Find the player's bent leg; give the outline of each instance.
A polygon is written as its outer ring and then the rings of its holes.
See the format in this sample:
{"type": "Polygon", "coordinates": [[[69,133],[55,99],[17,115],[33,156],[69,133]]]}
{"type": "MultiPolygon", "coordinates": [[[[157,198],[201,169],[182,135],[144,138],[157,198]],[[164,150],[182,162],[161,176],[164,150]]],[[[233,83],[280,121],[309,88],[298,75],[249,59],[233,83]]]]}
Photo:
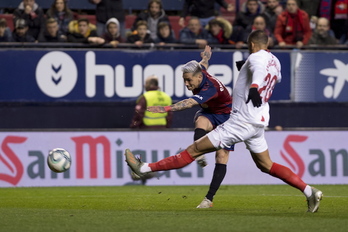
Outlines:
{"type": "Polygon", "coordinates": [[[253,159],[258,167],[259,167],[261,171],[268,173],[273,176],[280,179],[286,183],[298,189],[304,193],[307,199],[307,204],[308,208],[307,212],[311,212],[313,213],[318,211],[320,203],[322,199],[323,195],[322,191],[319,190],[308,185],[297,175],[288,168],[284,166],[277,163],[272,162],[269,156],[268,149],[264,152],[260,153],[253,153],[251,152],[253,159]]]}

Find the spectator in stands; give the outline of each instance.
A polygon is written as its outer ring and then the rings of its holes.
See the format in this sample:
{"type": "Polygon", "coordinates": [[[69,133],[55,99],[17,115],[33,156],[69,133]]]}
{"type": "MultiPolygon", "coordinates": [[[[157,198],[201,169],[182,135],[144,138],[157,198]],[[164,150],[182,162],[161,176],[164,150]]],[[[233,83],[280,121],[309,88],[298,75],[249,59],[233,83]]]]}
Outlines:
{"type": "Polygon", "coordinates": [[[340,40],[342,36],[345,36],[345,31],[347,30],[348,10],[348,1],[346,0],[322,0],[319,9],[319,16],[327,18],[330,22],[330,27],[332,31],[333,31],[336,38],[340,40]]]}
{"type": "Polygon", "coordinates": [[[28,29],[27,22],[23,19],[18,19],[15,23],[15,29],[12,34],[13,40],[15,42],[35,42],[35,38],[28,33],[28,29]]]}
{"type": "MultiPolygon", "coordinates": [[[[302,10],[303,10],[308,14],[310,25],[311,30],[314,31],[316,27],[319,13],[319,9],[321,1],[322,0],[296,0],[297,2],[298,7],[302,10]]],[[[332,0],[328,0],[330,1],[332,0]]]]}
{"type": "Polygon", "coordinates": [[[213,44],[226,44],[235,45],[236,48],[241,48],[245,44],[243,40],[244,36],[244,30],[242,27],[238,26],[232,26],[230,22],[227,20],[221,17],[215,17],[217,18],[211,20],[206,27],[206,28],[210,33],[215,40],[210,43],[213,44]]]}
{"type": "Polygon", "coordinates": [[[14,41],[12,39],[12,34],[11,30],[7,27],[7,22],[4,18],[0,18],[0,42],[10,42],[14,41]]]}
{"type": "Polygon", "coordinates": [[[39,35],[38,41],[41,42],[66,42],[67,38],[68,37],[60,32],[59,29],[58,23],[55,18],[50,18],[46,20],[46,25],[45,29],[42,34],[39,35]]]}
{"type": "Polygon", "coordinates": [[[108,20],[106,24],[106,32],[103,36],[104,39],[106,44],[109,44],[114,47],[117,47],[119,43],[125,42],[123,40],[123,39],[120,34],[119,27],[119,22],[116,18],[112,18],[108,20]]]}
{"type": "Polygon", "coordinates": [[[155,41],[157,37],[157,25],[161,22],[166,22],[170,25],[169,20],[163,8],[162,1],[160,0],[150,0],[148,4],[148,8],[144,11],[139,14],[135,20],[133,26],[133,30],[134,30],[138,21],[145,21],[147,22],[149,31],[150,31],[151,37],[155,41]]]}
{"type": "Polygon", "coordinates": [[[159,45],[164,45],[170,43],[177,43],[177,41],[171,28],[170,24],[166,22],[162,22],[158,24],[157,34],[157,38],[155,39],[155,43],[159,45]]]}
{"type": "Polygon", "coordinates": [[[216,40],[212,42],[214,43],[223,44],[229,44],[229,40],[232,33],[232,26],[228,21],[221,17],[217,17],[211,20],[210,20],[206,28],[215,39],[216,40]]]}
{"type": "Polygon", "coordinates": [[[154,41],[151,37],[149,32],[148,34],[148,26],[146,21],[138,21],[136,25],[136,30],[131,34],[127,37],[127,43],[132,43],[138,46],[139,47],[143,46],[144,43],[154,43],[154,41]]]}
{"type": "Polygon", "coordinates": [[[89,2],[96,5],[96,11],[97,29],[97,33],[100,37],[101,36],[105,33],[105,25],[107,21],[111,18],[115,18],[118,19],[120,26],[119,30],[120,30],[121,35],[124,39],[125,33],[125,14],[123,6],[123,0],[89,0],[89,2]]]}
{"type": "Polygon", "coordinates": [[[236,18],[234,22],[234,26],[240,26],[244,29],[245,29],[253,23],[254,18],[264,12],[264,6],[260,1],[256,0],[247,0],[245,4],[244,3],[241,10],[236,16],[236,18]]]}
{"type": "Polygon", "coordinates": [[[338,43],[337,39],[333,36],[330,35],[330,23],[328,20],[328,19],[322,17],[318,19],[317,22],[316,28],[311,37],[308,44],[311,45],[337,45],[338,43]]]}
{"type": "Polygon", "coordinates": [[[265,31],[268,36],[269,40],[268,39],[269,43],[268,47],[272,47],[276,44],[276,40],[272,32],[270,31],[269,30],[266,25],[266,21],[264,17],[260,15],[256,17],[255,18],[251,26],[247,26],[249,27],[245,30],[244,39],[245,43],[246,42],[249,35],[252,31],[256,30],[260,30],[265,31]]]}
{"type": "Polygon", "coordinates": [[[216,42],[215,38],[205,29],[201,27],[200,20],[196,17],[191,17],[188,23],[187,27],[183,28],[180,32],[179,39],[180,43],[187,44],[196,44],[201,48],[203,48],[208,44],[216,42]]]}
{"type": "Polygon", "coordinates": [[[286,6],[286,10],[285,10],[278,16],[274,33],[275,38],[278,42],[279,46],[294,45],[299,48],[307,44],[311,36],[311,30],[310,28],[308,14],[304,11],[298,8],[296,0],[287,0],[286,6]]]}
{"type": "Polygon", "coordinates": [[[265,18],[267,27],[269,31],[273,33],[275,28],[276,21],[279,14],[283,11],[283,7],[282,6],[279,2],[279,0],[267,0],[267,2],[266,7],[264,11],[261,15],[265,18]]]}
{"type": "Polygon", "coordinates": [[[135,109],[134,115],[131,123],[130,128],[170,128],[172,121],[173,112],[161,113],[153,113],[145,109],[150,106],[162,106],[171,105],[172,101],[171,97],[164,92],[159,89],[158,82],[158,78],[153,75],[146,78],[145,83],[145,88],[146,92],[137,99],[135,109]]]}
{"type": "MultiPolygon", "coordinates": [[[[77,21],[77,30],[74,28],[70,28],[69,31],[67,38],[68,42],[86,43],[100,45],[105,43],[105,40],[97,35],[94,25],[90,24],[88,19],[82,18],[78,20],[77,21]]],[[[68,25],[71,26],[75,22],[73,21],[68,25]]]]}
{"type": "Polygon", "coordinates": [[[16,23],[19,19],[24,19],[26,22],[27,27],[28,25],[28,29],[27,33],[32,36],[36,40],[37,40],[39,35],[42,31],[44,27],[45,20],[43,11],[34,0],[23,0],[13,14],[14,16],[14,21],[15,25],[16,23]]]}
{"type": "Polygon", "coordinates": [[[51,6],[46,13],[47,18],[53,18],[57,21],[59,28],[59,33],[63,35],[67,35],[68,31],[68,26],[69,24],[74,18],[73,12],[68,8],[67,4],[67,0],[54,0],[51,6]]]}
{"type": "Polygon", "coordinates": [[[179,20],[179,24],[181,27],[185,27],[185,19],[188,15],[199,18],[201,26],[204,27],[208,24],[210,20],[214,19],[217,14],[216,15],[215,8],[215,3],[217,3],[228,11],[231,12],[234,10],[234,6],[231,4],[227,4],[225,0],[194,0],[196,1],[190,0],[185,0],[183,6],[181,16],[179,20]]]}

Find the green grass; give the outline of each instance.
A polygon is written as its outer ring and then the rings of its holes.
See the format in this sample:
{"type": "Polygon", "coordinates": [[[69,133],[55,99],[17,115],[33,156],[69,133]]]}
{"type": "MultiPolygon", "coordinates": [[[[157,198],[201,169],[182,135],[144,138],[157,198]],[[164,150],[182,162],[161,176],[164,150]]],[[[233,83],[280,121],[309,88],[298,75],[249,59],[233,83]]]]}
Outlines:
{"type": "Polygon", "coordinates": [[[214,207],[210,209],[195,209],[203,198],[207,190],[208,186],[132,186],[110,187],[70,187],[38,188],[0,188],[0,231],[88,231],[110,231],[165,232],[208,231],[221,232],[225,231],[258,232],[317,231],[344,232],[348,231],[348,185],[326,185],[316,186],[324,192],[324,197],[318,213],[306,213],[306,204],[305,197],[297,190],[285,185],[269,185],[265,186],[222,186],[214,200],[214,207]]]}

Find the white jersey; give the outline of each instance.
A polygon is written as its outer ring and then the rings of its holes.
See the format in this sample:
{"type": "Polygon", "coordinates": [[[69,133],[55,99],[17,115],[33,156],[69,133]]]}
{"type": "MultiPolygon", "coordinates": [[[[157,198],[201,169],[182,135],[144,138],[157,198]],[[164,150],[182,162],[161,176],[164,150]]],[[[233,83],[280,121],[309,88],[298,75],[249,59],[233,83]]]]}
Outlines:
{"type": "Polygon", "coordinates": [[[273,90],[276,83],[280,82],[281,78],[281,66],[279,60],[270,52],[265,50],[261,50],[250,55],[240,71],[239,75],[233,90],[233,100],[231,116],[234,120],[245,122],[255,125],[268,126],[270,116],[269,115],[269,109],[268,100],[270,99],[273,90]],[[256,86],[262,99],[262,103],[260,107],[254,107],[251,100],[246,104],[248,96],[249,90],[251,86],[256,86]]]}

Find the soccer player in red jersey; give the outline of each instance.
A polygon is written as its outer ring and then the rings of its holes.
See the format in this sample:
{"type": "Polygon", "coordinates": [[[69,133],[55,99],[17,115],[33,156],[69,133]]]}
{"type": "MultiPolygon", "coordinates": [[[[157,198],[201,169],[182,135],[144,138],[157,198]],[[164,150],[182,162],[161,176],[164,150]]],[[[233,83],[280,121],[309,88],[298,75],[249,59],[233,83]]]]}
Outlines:
{"type": "MultiPolygon", "coordinates": [[[[178,111],[187,109],[195,106],[200,105],[201,109],[196,114],[194,118],[195,125],[194,140],[195,141],[199,139],[227,120],[230,115],[232,104],[232,100],[231,95],[223,84],[217,79],[209,74],[207,71],[209,63],[208,62],[212,54],[210,46],[206,46],[201,55],[202,60],[199,62],[193,60],[187,63],[182,67],[184,83],[188,90],[192,91],[193,96],[178,102],[170,106],[160,107],[162,106],[154,106],[148,107],[148,111],[156,113],[162,113],[170,111],[178,111]]],[[[207,195],[197,207],[198,208],[207,208],[212,207],[213,198],[220,186],[226,174],[226,165],[228,161],[229,151],[233,151],[234,147],[233,145],[216,151],[216,162],[213,177],[207,195]]],[[[207,165],[204,155],[196,158],[198,164],[202,167],[207,165]]]]}

